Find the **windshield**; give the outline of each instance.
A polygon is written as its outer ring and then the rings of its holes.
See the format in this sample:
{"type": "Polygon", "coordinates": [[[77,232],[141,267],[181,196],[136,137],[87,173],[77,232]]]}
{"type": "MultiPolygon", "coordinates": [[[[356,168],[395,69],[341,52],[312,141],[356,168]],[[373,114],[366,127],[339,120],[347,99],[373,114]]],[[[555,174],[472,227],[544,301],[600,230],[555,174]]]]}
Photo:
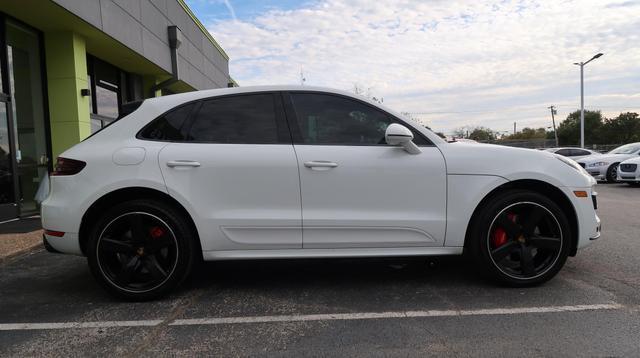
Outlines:
{"type": "Polygon", "coordinates": [[[609,154],[630,154],[640,150],[640,144],[638,143],[631,143],[633,144],[629,144],[621,146],[609,152],[609,154]]]}

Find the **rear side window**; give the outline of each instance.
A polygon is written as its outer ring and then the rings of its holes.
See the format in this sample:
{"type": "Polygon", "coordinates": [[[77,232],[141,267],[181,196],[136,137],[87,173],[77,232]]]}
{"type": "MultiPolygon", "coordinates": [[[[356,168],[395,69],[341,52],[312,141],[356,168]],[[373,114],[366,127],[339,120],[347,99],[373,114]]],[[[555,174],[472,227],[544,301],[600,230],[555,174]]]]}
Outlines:
{"type": "Polygon", "coordinates": [[[216,143],[257,144],[267,144],[278,143],[278,126],[276,116],[275,100],[273,94],[269,93],[216,98],[204,101],[194,119],[189,133],[192,140],[197,142],[216,143]]]}
{"type": "Polygon", "coordinates": [[[166,113],[152,122],[141,131],[139,137],[143,139],[170,141],[183,141],[188,140],[185,125],[187,120],[195,105],[192,103],[174,109],[166,113]]]}
{"type": "Polygon", "coordinates": [[[571,150],[569,149],[561,149],[557,151],[554,153],[564,156],[571,156],[573,155],[571,150]]]}

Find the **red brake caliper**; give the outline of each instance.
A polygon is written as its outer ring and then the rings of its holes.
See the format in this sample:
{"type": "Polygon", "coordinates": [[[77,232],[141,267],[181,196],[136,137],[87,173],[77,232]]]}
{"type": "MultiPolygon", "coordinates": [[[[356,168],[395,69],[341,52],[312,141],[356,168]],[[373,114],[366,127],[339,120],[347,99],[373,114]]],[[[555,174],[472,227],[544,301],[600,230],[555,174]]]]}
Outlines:
{"type": "MultiPolygon", "coordinates": [[[[508,238],[505,230],[501,227],[498,227],[494,230],[491,242],[494,248],[500,247],[501,246],[505,244],[508,240],[508,238]]],[[[516,215],[512,213],[508,213],[510,214],[507,214],[508,219],[515,223],[516,219],[516,215]]]]}
{"type": "Polygon", "coordinates": [[[158,238],[164,235],[165,232],[164,231],[161,227],[155,226],[150,229],[150,234],[153,239],[158,238]]]}

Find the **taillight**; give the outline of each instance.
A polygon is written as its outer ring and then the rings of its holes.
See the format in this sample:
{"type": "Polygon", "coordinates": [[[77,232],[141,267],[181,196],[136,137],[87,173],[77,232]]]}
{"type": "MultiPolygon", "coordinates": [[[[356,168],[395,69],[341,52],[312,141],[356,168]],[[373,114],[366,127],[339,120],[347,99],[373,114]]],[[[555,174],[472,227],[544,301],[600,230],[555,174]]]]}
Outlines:
{"type": "Polygon", "coordinates": [[[86,165],[86,163],[82,161],[62,157],[58,157],[53,172],[49,175],[54,176],[59,176],[74,175],[80,172],[86,165]]]}

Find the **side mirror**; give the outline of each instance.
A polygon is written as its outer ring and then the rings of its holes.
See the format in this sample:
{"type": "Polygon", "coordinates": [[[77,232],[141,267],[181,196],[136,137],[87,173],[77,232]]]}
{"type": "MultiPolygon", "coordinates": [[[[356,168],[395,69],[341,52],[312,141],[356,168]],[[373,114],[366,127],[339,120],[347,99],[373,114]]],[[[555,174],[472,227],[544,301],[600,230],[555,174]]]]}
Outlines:
{"type": "Polygon", "coordinates": [[[411,154],[419,154],[423,151],[413,142],[413,133],[409,129],[404,126],[397,123],[391,123],[387,128],[385,134],[385,138],[387,145],[400,146],[404,147],[405,151],[411,154]]]}

